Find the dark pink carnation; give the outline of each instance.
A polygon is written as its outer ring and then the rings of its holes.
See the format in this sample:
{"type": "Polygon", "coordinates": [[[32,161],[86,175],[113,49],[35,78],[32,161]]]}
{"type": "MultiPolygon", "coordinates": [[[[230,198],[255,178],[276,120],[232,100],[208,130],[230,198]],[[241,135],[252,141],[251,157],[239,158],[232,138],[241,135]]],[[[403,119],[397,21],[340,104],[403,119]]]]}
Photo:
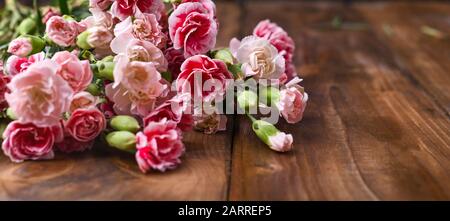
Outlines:
{"type": "Polygon", "coordinates": [[[17,121],[12,121],[7,127],[3,135],[4,139],[2,144],[2,148],[6,156],[7,156],[14,162],[21,162],[25,160],[31,160],[50,159],[54,157],[53,148],[54,143],[62,140],[63,136],[63,131],[60,125],[48,127],[38,127],[31,123],[20,123],[17,121]]]}
{"type": "Polygon", "coordinates": [[[179,5],[169,17],[169,34],[175,49],[183,49],[186,58],[194,55],[203,54],[214,48],[216,41],[218,24],[215,19],[210,15],[208,11],[201,3],[195,2],[190,2],[179,5]]]}
{"type": "Polygon", "coordinates": [[[146,126],[144,130],[136,135],[136,146],[137,150],[136,155],[136,160],[140,168],[144,173],[152,169],[164,172],[168,169],[173,169],[182,162],[179,159],[184,152],[185,148],[182,142],[181,132],[177,127],[177,123],[163,118],[160,122],[151,122],[146,126]]]}

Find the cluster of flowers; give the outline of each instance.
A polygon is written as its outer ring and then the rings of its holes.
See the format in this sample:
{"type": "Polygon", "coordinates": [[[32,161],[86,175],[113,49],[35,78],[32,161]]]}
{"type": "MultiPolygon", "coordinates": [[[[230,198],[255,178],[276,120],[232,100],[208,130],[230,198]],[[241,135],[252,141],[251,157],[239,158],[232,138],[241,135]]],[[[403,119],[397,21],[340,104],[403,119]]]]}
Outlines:
{"type": "MultiPolygon", "coordinates": [[[[255,28],[252,35],[239,40],[231,40],[229,48],[214,49],[218,32],[215,4],[210,0],[170,0],[167,5],[161,0],[90,0],[89,10],[92,15],[78,22],[69,15],[62,15],[51,9],[42,17],[46,27],[44,36],[23,35],[10,42],[8,51],[11,55],[0,67],[0,108],[10,120],[3,134],[2,151],[13,161],[51,159],[56,151],[68,153],[84,151],[91,148],[96,138],[102,135],[110,146],[135,154],[136,161],[143,172],[154,170],[163,171],[177,167],[185,150],[181,132],[195,129],[209,134],[226,129],[226,116],[218,111],[218,103],[223,102],[231,80],[276,80],[274,85],[265,85],[259,96],[266,98],[264,104],[258,102],[258,93],[248,90],[237,93],[238,107],[245,109],[262,105],[275,106],[283,118],[289,123],[298,123],[302,118],[308,97],[300,85],[293,63],[294,42],[283,29],[267,20],[260,22],[255,28]],[[211,104],[207,107],[216,111],[211,113],[204,110],[204,105],[197,105],[194,100],[211,104]],[[207,80],[215,85],[206,90],[202,86],[207,80]]],[[[292,135],[281,132],[271,123],[257,119],[246,112],[253,122],[253,129],[260,139],[274,150],[283,152],[291,150],[293,141],[292,135]]]]}

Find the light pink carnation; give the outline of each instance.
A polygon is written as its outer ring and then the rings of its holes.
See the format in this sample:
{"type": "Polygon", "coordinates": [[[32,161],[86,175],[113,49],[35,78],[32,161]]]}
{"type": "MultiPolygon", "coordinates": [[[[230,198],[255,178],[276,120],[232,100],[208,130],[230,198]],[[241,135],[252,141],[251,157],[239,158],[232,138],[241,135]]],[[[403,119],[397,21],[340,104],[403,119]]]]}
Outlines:
{"type": "Polygon", "coordinates": [[[302,119],[304,111],[306,107],[308,99],[308,94],[304,91],[303,87],[299,86],[298,84],[302,80],[297,77],[286,84],[286,88],[280,91],[280,100],[276,104],[276,105],[284,119],[289,123],[293,124],[298,122],[302,119]]]}
{"type": "MultiPolygon", "coordinates": [[[[150,42],[145,41],[132,38],[127,38],[123,39],[119,38],[115,38],[111,43],[111,48],[114,53],[118,54],[115,59],[117,63],[121,63],[122,64],[131,61],[151,62],[156,67],[158,71],[163,71],[167,70],[167,61],[162,51],[150,42]]],[[[115,79],[115,81],[120,81],[120,77],[119,80],[115,79]]]]}
{"type": "Polygon", "coordinates": [[[150,122],[142,132],[137,133],[136,138],[136,146],[137,150],[136,155],[136,160],[140,168],[144,173],[152,169],[164,172],[168,169],[173,169],[182,162],[179,159],[184,152],[185,148],[182,142],[181,132],[177,127],[177,123],[164,118],[158,122],[150,122]]]}
{"type": "Polygon", "coordinates": [[[114,70],[114,83],[106,87],[106,94],[110,100],[114,102],[114,110],[120,114],[134,114],[142,116],[145,116],[153,110],[157,98],[164,97],[167,92],[168,86],[166,82],[161,77],[161,75],[156,68],[154,62],[131,61],[121,55],[116,57],[116,64],[114,70]]]}
{"type": "Polygon", "coordinates": [[[58,64],[50,60],[44,60],[33,64],[22,74],[15,76],[8,85],[11,92],[6,94],[5,96],[8,103],[20,122],[28,123],[32,123],[40,127],[50,126],[58,124],[64,112],[68,111],[73,94],[73,90],[65,80],[60,76],[56,74],[59,66],[58,64]]]}
{"type": "Polygon", "coordinates": [[[113,15],[121,20],[125,20],[128,16],[140,17],[143,13],[154,14],[157,16],[157,20],[161,18],[161,15],[165,8],[164,4],[162,0],[115,0],[111,7],[111,11],[113,15]]]}
{"type": "Polygon", "coordinates": [[[230,50],[236,58],[238,62],[242,64],[242,70],[246,76],[252,76],[257,79],[277,79],[284,73],[285,69],[285,61],[282,55],[278,53],[277,49],[266,40],[258,37],[252,36],[248,36],[240,41],[234,38],[230,42],[230,50]]]}
{"type": "Polygon", "coordinates": [[[109,49],[110,45],[110,43],[113,39],[113,35],[111,31],[107,28],[103,26],[94,26],[86,30],[90,33],[89,34],[86,40],[89,45],[94,48],[99,49],[109,49]]]}
{"type": "Polygon", "coordinates": [[[21,37],[20,37],[11,41],[9,44],[7,52],[20,57],[25,57],[29,55],[32,52],[33,48],[32,44],[29,38],[21,37]]]}
{"type": "Polygon", "coordinates": [[[187,2],[189,3],[184,3],[178,6],[170,16],[168,21],[169,23],[169,33],[175,49],[183,49],[185,58],[195,55],[203,54],[215,47],[218,29],[217,31],[218,26],[216,21],[202,4],[197,2],[187,2]]]}
{"type": "Polygon", "coordinates": [[[290,79],[295,77],[295,68],[292,63],[293,59],[293,55],[295,48],[295,44],[291,37],[287,34],[288,33],[275,23],[270,22],[270,20],[264,20],[260,22],[256,26],[253,31],[253,35],[259,37],[263,38],[269,41],[277,49],[280,54],[282,54],[285,59],[285,65],[286,73],[290,79]]]}
{"type": "Polygon", "coordinates": [[[137,115],[143,117],[147,116],[155,107],[156,100],[144,97],[137,97],[133,94],[129,92],[126,88],[121,85],[114,87],[112,83],[105,86],[105,93],[107,98],[113,102],[113,109],[116,114],[123,115],[137,115]]]}
{"type": "Polygon", "coordinates": [[[76,39],[79,33],[85,30],[86,27],[80,26],[76,21],[72,20],[67,20],[60,16],[53,16],[47,21],[46,26],[46,34],[48,38],[58,45],[64,47],[74,46],[76,43],[76,39]]]}
{"type": "Polygon", "coordinates": [[[90,67],[89,61],[85,60],[80,61],[77,56],[67,51],[61,51],[56,53],[52,58],[53,61],[60,65],[57,70],[57,74],[61,76],[65,80],[66,80],[73,90],[75,92],[77,92],[85,90],[91,82],[93,77],[93,74],[90,67]]]}
{"type": "Polygon", "coordinates": [[[293,138],[291,134],[287,134],[283,132],[279,132],[274,135],[275,136],[270,136],[268,137],[269,147],[273,150],[280,152],[286,152],[291,150],[293,145],[293,138]]]}
{"type": "Polygon", "coordinates": [[[94,108],[98,103],[99,102],[97,97],[94,96],[88,92],[84,91],[83,91],[76,93],[73,97],[70,107],[70,112],[73,112],[78,109],[85,109],[94,108]]]}
{"type": "Polygon", "coordinates": [[[162,32],[162,28],[159,24],[155,15],[153,14],[143,14],[140,18],[132,19],[129,17],[120,23],[117,24],[114,30],[114,34],[118,40],[120,42],[124,40],[135,38],[141,40],[148,41],[156,46],[161,49],[164,48],[167,41],[166,35],[162,32]]]}

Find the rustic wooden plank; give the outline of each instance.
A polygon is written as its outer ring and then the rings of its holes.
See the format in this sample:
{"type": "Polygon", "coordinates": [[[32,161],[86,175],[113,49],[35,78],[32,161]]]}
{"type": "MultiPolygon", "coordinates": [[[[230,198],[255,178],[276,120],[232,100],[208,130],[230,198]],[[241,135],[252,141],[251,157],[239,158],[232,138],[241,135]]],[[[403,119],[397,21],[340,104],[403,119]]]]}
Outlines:
{"type": "Polygon", "coordinates": [[[450,68],[450,25],[448,21],[450,18],[450,4],[436,3],[419,4],[401,3],[396,3],[388,4],[385,2],[376,4],[376,7],[365,4],[357,4],[356,7],[368,20],[379,38],[393,48],[394,59],[403,72],[408,73],[408,77],[411,77],[413,81],[423,87],[427,93],[437,101],[447,113],[450,117],[450,76],[449,72],[450,68]],[[443,36],[438,36],[428,35],[423,31],[428,27],[439,31],[443,36]]]}
{"type": "MultiPolygon", "coordinates": [[[[230,152],[233,123],[230,118],[229,125],[230,131],[226,133],[219,133],[215,135],[205,135],[195,132],[186,133],[184,139],[187,150],[181,166],[174,171],[159,173],[141,174],[132,156],[115,152],[97,145],[92,151],[86,153],[70,155],[58,154],[56,159],[51,161],[29,162],[18,164],[11,163],[2,153],[0,157],[0,200],[153,200],[226,200],[228,185],[230,152]]],[[[218,2],[218,18],[221,24],[218,42],[218,46],[226,46],[229,39],[237,34],[237,27],[239,15],[239,8],[232,2],[218,2]]]]}
{"type": "MultiPolygon", "coordinates": [[[[310,99],[303,121],[297,125],[280,124],[280,128],[294,135],[295,143],[294,151],[286,154],[277,154],[265,147],[251,131],[248,120],[239,117],[240,126],[235,131],[230,192],[230,200],[401,200],[424,199],[450,199],[450,121],[444,110],[439,106],[421,84],[416,84],[409,75],[420,76],[416,69],[406,70],[396,62],[393,52],[376,34],[361,12],[338,3],[301,3],[257,2],[248,4],[244,13],[246,33],[251,33],[251,29],[258,21],[267,17],[285,27],[297,43],[296,61],[310,99]],[[344,22],[339,25],[332,26],[331,21],[339,15],[344,22]]],[[[443,88],[435,87],[435,93],[444,93],[443,88]]],[[[374,5],[365,2],[367,12],[374,5]]],[[[423,66],[423,72],[434,70],[423,66]]],[[[419,48],[409,53],[422,53],[419,48]]],[[[373,13],[371,19],[375,20],[378,13],[373,13]]],[[[411,17],[401,17],[405,21],[411,17]]],[[[446,43],[435,43],[439,46],[446,43]]]]}

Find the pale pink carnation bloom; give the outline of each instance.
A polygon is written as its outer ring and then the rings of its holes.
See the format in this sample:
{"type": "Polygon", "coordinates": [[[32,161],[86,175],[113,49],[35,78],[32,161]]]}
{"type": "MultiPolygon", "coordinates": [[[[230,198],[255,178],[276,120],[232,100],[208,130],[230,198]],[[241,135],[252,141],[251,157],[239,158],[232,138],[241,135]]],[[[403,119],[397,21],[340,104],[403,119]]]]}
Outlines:
{"type": "Polygon", "coordinates": [[[9,44],[7,52],[20,57],[25,57],[29,55],[32,51],[33,49],[32,44],[29,38],[21,37],[20,37],[11,41],[9,44]]]}
{"type": "Polygon", "coordinates": [[[94,108],[99,102],[98,98],[95,96],[94,96],[88,92],[84,91],[83,91],[76,93],[73,97],[70,107],[70,112],[73,112],[78,109],[85,109],[94,108]]]}
{"type": "Polygon", "coordinates": [[[254,77],[256,79],[277,79],[284,73],[285,69],[285,61],[282,55],[278,53],[277,49],[266,40],[258,37],[252,36],[248,36],[240,41],[234,38],[230,42],[230,50],[236,58],[238,62],[242,64],[241,68],[245,75],[254,77]]]}
{"type": "Polygon", "coordinates": [[[275,23],[270,22],[270,20],[264,20],[259,22],[257,26],[253,29],[253,35],[266,39],[273,45],[275,46],[280,54],[282,54],[286,61],[285,65],[286,73],[290,79],[296,76],[295,70],[295,66],[292,65],[293,60],[293,56],[295,48],[295,44],[293,40],[287,33],[287,32],[275,23]]]}
{"type": "Polygon", "coordinates": [[[8,103],[20,122],[27,123],[32,123],[40,127],[50,126],[58,124],[61,118],[63,113],[69,110],[71,100],[73,95],[73,91],[69,84],[60,76],[57,73],[59,65],[53,61],[49,60],[44,60],[33,64],[22,74],[15,76],[8,85],[11,92],[6,94],[5,96],[8,103]]]}
{"type": "Polygon", "coordinates": [[[115,26],[114,33],[116,37],[120,42],[126,39],[136,38],[137,39],[147,41],[153,44],[161,49],[164,48],[167,41],[166,35],[162,32],[162,28],[159,24],[155,15],[153,14],[143,14],[140,18],[136,18],[132,20],[131,17],[129,17],[120,23],[115,26]]]}
{"type": "Polygon", "coordinates": [[[286,152],[291,150],[293,146],[293,138],[291,134],[287,134],[283,132],[279,132],[275,134],[277,135],[267,137],[270,144],[269,147],[274,150],[280,152],[286,152]]]}
{"type": "Polygon", "coordinates": [[[111,43],[111,48],[114,53],[118,54],[115,59],[117,63],[122,63],[132,61],[151,62],[156,67],[158,71],[167,71],[167,61],[162,51],[153,44],[149,42],[132,38],[115,38],[111,43]]]}
{"type": "Polygon", "coordinates": [[[109,31],[106,27],[102,26],[93,26],[87,30],[89,34],[86,40],[89,45],[94,48],[105,49],[109,49],[110,45],[110,43],[114,37],[111,31],[109,31]]]}
{"type": "Polygon", "coordinates": [[[299,86],[298,84],[302,80],[297,77],[286,84],[286,88],[280,91],[280,100],[276,104],[276,105],[284,119],[289,123],[293,124],[299,122],[303,118],[303,114],[307,104],[308,98],[308,94],[304,91],[303,87],[299,86]]]}
{"type": "Polygon", "coordinates": [[[57,74],[61,76],[70,85],[74,92],[84,91],[89,85],[93,79],[93,75],[92,71],[90,67],[89,61],[85,60],[79,60],[77,56],[67,51],[61,51],[56,53],[52,58],[52,62],[53,61],[60,65],[57,70],[57,74]]]}
{"type": "Polygon", "coordinates": [[[111,7],[111,11],[113,15],[121,20],[124,20],[130,16],[138,17],[142,16],[142,14],[146,13],[151,14],[155,14],[158,20],[160,19],[163,12],[164,12],[165,8],[164,4],[162,0],[115,0],[111,7]]]}
{"type": "Polygon", "coordinates": [[[187,2],[189,3],[184,3],[178,6],[170,16],[168,21],[169,25],[169,33],[175,49],[183,49],[185,58],[195,55],[204,54],[215,47],[218,30],[218,25],[215,19],[210,15],[208,11],[201,3],[195,2],[187,2]]]}
{"type": "Polygon", "coordinates": [[[143,117],[147,116],[155,107],[155,99],[149,99],[140,97],[136,97],[132,94],[124,87],[121,85],[116,86],[118,87],[113,87],[113,83],[106,85],[105,89],[105,93],[108,99],[114,103],[113,108],[115,113],[119,115],[137,115],[143,117]]]}
{"type": "Polygon", "coordinates": [[[128,90],[132,95],[136,99],[155,99],[163,94],[167,87],[168,86],[161,83],[161,75],[156,69],[153,63],[148,62],[134,61],[127,61],[124,59],[119,59],[115,66],[114,71],[114,87],[116,87],[120,84],[128,90]]]}
{"type": "Polygon", "coordinates": [[[46,26],[46,34],[48,38],[56,44],[60,46],[65,47],[74,46],[76,43],[76,39],[79,33],[80,33],[86,29],[86,27],[84,27],[73,20],[67,20],[60,16],[53,16],[47,21],[46,26]]]}

